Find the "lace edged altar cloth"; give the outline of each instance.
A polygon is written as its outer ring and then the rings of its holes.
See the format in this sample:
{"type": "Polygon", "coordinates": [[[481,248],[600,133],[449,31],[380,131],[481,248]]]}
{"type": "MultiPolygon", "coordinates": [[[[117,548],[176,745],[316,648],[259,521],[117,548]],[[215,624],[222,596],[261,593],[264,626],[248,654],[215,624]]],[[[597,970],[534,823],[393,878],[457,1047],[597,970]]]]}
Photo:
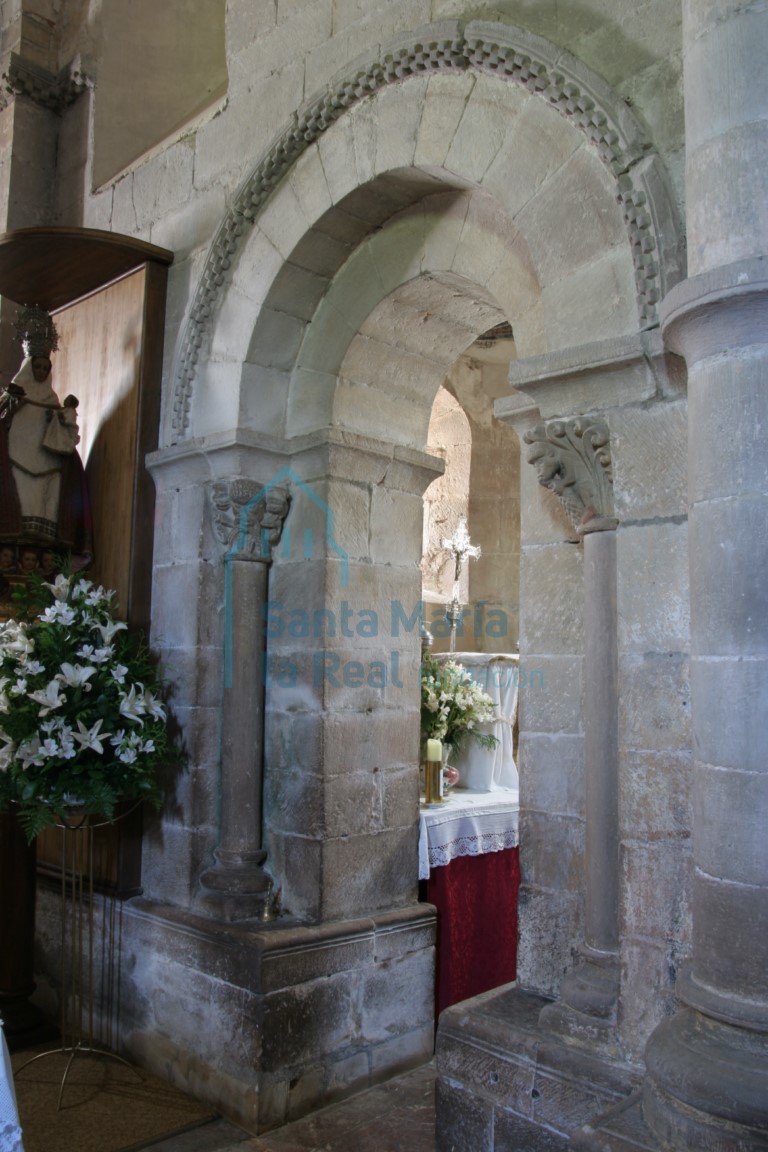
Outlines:
{"type": "Polygon", "coordinates": [[[518,842],[519,793],[517,788],[499,789],[492,792],[464,789],[452,792],[442,804],[420,810],[419,831],[419,880],[428,879],[431,868],[444,867],[459,856],[477,856],[516,847],[518,842]]]}

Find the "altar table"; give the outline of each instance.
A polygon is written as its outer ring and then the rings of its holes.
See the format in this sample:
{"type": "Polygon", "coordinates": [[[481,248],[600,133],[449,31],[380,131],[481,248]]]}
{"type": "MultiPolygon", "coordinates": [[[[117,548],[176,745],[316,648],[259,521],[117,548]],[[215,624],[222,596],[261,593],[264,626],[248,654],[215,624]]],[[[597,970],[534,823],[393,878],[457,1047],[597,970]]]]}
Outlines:
{"type": "Polygon", "coordinates": [[[426,882],[426,901],[437,908],[436,1014],[455,1003],[516,979],[517,927],[517,903],[519,883],[518,823],[518,790],[513,788],[480,793],[468,789],[454,790],[442,805],[420,807],[419,879],[426,882]]]}

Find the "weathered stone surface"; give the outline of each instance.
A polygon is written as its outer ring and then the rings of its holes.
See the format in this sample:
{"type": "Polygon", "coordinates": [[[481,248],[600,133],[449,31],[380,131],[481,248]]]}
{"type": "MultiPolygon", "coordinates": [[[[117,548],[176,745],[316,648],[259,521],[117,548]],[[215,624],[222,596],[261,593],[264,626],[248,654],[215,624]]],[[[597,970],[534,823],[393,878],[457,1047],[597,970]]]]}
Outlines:
{"type": "Polygon", "coordinates": [[[572,815],[583,819],[585,812],[584,748],[583,736],[522,732],[520,739],[518,770],[520,777],[520,799],[523,809],[557,815],[572,815]]]}
{"type": "Polygon", "coordinates": [[[439,1079],[436,1088],[437,1120],[437,1148],[444,1152],[456,1147],[472,1148],[480,1152],[494,1152],[493,1123],[493,1109],[488,1103],[452,1085],[442,1084],[439,1079]]]}
{"type": "Polygon", "coordinates": [[[581,887],[583,864],[584,840],[584,824],[582,818],[565,815],[556,815],[549,812],[522,811],[520,817],[520,840],[523,847],[521,853],[527,882],[556,891],[576,891],[581,887]]]}
{"type": "Polygon", "coordinates": [[[510,93],[507,86],[498,79],[479,74],[470,92],[460,120],[443,163],[448,170],[457,172],[474,182],[480,182],[499,152],[515,113],[524,102],[522,94],[514,90],[510,93]],[[498,116],[498,111],[503,109],[506,115],[498,116]]]}
{"type": "Polygon", "coordinates": [[[521,864],[523,879],[519,895],[518,979],[522,987],[547,995],[557,994],[563,974],[572,966],[582,930],[583,912],[583,898],[580,894],[563,891],[553,892],[541,889],[528,882],[525,866],[521,864]]]}
{"type": "Polygon", "coordinates": [[[556,350],[586,342],[603,340],[632,332],[636,326],[635,305],[631,303],[634,283],[633,269],[624,249],[620,247],[611,250],[598,260],[584,265],[572,274],[552,282],[542,292],[545,331],[549,348],[556,350]]]}
{"type": "Polygon", "coordinates": [[[753,548],[768,548],[768,523],[765,516],[766,502],[764,495],[750,494],[739,499],[698,504],[692,508],[690,521],[691,599],[698,617],[693,637],[693,653],[714,656],[765,656],[768,651],[768,639],[759,623],[768,617],[768,590],[753,559],[753,548]],[[751,540],[754,547],[747,550],[735,549],[725,542],[738,539],[751,540]],[[725,587],[732,593],[727,597],[722,594],[725,587]]]}
{"type": "Polygon", "coordinates": [[[536,193],[583,143],[577,130],[563,118],[556,115],[527,93],[522,92],[510,102],[514,111],[517,104],[517,113],[502,147],[484,175],[482,185],[498,197],[511,217],[515,218],[536,193]],[[527,162],[521,166],[518,158],[524,153],[527,162]]]}
{"type": "Polygon", "coordinates": [[[610,421],[614,484],[615,510],[621,521],[687,515],[687,403],[681,401],[641,411],[632,408],[620,409],[611,413],[610,421]]]}
{"type": "Polygon", "coordinates": [[[355,1033],[353,988],[348,975],[339,975],[305,986],[299,991],[279,991],[267,996],[264,1003],[264,1038],[262,1044],[262,1054],[266,1068],[284,1066],[311,1059],[321,1042],[334,1048],[348,1044],[355,1033]]]}
{"type": "Polygon", "coordinates": [[[697,864],[705,874],[735,884],[768,886],[768,863],[765,854],[763,813],[768,795],[768,772],[727,771],[698,762],[694,775],[694,818],[697,837],[697,864]],[[728,821],[723,821],[723,812],[728,812],[728,821]],[[738,839],[734,835],[734,828],[738,828],[738,839]]]}
{"type": "Polygon", "coordinates": [[[724,361],[719,357],[699,367],[696,373],[696,387],[703,401],[691,414],[690,433],[692,441],[697,445],[697,451],[691,455],[689,484],[692,502],[753,491],[764,491],[768,480],[768,447],[761,431],[768,416],[766,409],[768,399],[759,384],[764,372],[765,348],[758,344],[735,359],[724,361]],[[740,445],[735,454],[721,452],[723,443],[740,445]],[[718,421],[711,421],[707,415],[716,406],[718,421]]]}
{"type": "Polygon", "coordinates": [[[580,550],[572,545],[560,543],[541,547],[523,546],[521,552],[521,650],[534,655],[579,655],[583,640],[583,611],[582,558],[580,550]],[[563,589],[568,589],[567,596],[562,595],[563,589]]]}
{"type": "Polygon", "coordinates": [[[386,1041],[398,1035],[405,1035],[430,1022],[434,1011],[431,991],[434,968],[434,957],[431,950],[425,950],[379,967],[366,983],[361,1008],[361,1031],[365,1042],[386,1041]]]}
{"type": "Polygon", "coordinates": [[[418,830],[415,811],[411,828],[397,829],[327,841],[323,848],[323,911],[326,918],[333,919],[353,915],[361,908],[376,910],[401,906],[416,899],[417,873],[413,863],[417,858],[418,830]]]}
{"type": "Polygon", "coordinates": [[[618,535],[617,578],[618,610],[618,642],[621,652],[687,652],[689,648],[689,607],[685,593],[688,573],[687,524],[655,524],[639,527],[623,526],[618,535]]]}
{"type": "Polygon", "coordinates": [[[620,763],[620,789],[619,814],[621,835],[630,838],[654,840],[659,835],[677,836],[685,834],[692,826],[692,754],[690,750],[673,751],[666,749],[654,751],[622,751],[620,763]]]}
{"type": "Polygon", "coordinates": [[[679,839],[655,839],[649,844],[625,841],[620,847],[620,865],[622,876],[622,890],[621,913],[623,933],[634,939],[647,936],[658,940],[673,939],[686,943],[690,936],[691,863],[691,849],[688,834],[684,833],[679,839]]]}
{"type": "Polygon", "coordinates": [[[683,750],[689,746],[690,734],[690,683],[687,657],[675,653],[621,657],[619,664],[619,741],[622,748],[634,750],[683,750]]]}
{"type": "Polygon", "coordinates": [[[751,884],[744,884],[706,875],[703,871],[697,871],[694,877],[694,928],[693,941],[697,980],[727,996],[733,994],[758,1001],[768,995],[768,966],[765,961],[768,950],[768,887],[751,884]],[[718,949],[707,948],[707,940],[718,940],[718,949]]]}
{"type": "Polygon", "coordinates": [[[525,733],[579,733],[582,727],[581,709],[582,705],[583,659],[578,656],[551,656],[537,655],[535,660],[521,662],[519,680],[519,702],[521,731],[525,733]]]}
{"type": "Polygon", "coordinates": [[[476,82],[476,77],[469,72],[459,79],[452,76],[436,73],[429,78],[417,137],[414,161],[416,165],[443,165],[458,126],[464,114],[467,100],[476,82]]]}
{"type": "Polygon", "coordinates": [[[618,1004],[618,1030],[627,1058],[641,1067],[646,1038],[662,1020],[672,1015],[678,1005],[675,989],[675,979],[683,963],[690,958],[690,941],[682,942],[666,939],[653,940],[644,936],[638,940],[629,938],[622,941],[621,952],[622,987],[627,992],[620,996],[618,1004]]]}
{"type": "Polygon", "coordinates": [[[515,222],[526,238],[541,283],[543,287],[565,278],[581,267],[597,261],[618,245],[623,237],[623,222],[613,194],[611,177],[590,150],[582,146],[572,154],[558,171],[558,180],[545,183],[532,197],[515,217],[515,222]],[[565,220],[561,220],[563,200],[572,205],[565,220]],[[557,216],[561,217],[559,228],[554,223],[557,216]]]}

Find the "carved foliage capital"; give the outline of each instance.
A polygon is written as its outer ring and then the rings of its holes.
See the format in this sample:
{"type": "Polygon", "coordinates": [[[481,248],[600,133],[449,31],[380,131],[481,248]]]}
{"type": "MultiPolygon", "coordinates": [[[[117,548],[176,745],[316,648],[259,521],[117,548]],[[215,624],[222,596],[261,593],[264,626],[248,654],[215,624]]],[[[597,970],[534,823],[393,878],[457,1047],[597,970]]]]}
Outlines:
{"type": "Polygon", "coordinates": [[[215,482],[210,490],[213,524],[217,537],[225,550],[226,557],[258,561],[267,563],[271,560],[273,548],[279,541],[290,501],[288,490],[276,487],[270,488],[249,479],[237,478],[232,480],[215,482]]]}
{"type": "Polygon", "coordinates": [[[570,420],[553,420],[537,425],[524,434],[524,442],[532,446],[527,459],[536,469],[540,483],[558,496],[572,526],[580,533],[613,526],[613,483],[609,427],[604,421],[588,417],[578,417],[570,420]]]}

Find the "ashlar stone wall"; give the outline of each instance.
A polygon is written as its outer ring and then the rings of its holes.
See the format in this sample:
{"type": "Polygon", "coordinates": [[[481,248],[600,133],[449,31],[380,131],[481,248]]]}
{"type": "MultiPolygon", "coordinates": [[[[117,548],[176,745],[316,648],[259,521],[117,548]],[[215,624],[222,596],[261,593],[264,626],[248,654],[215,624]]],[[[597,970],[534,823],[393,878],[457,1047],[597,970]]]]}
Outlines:
{"type": "MultiPolygon", "coordinates": [[[[382,617],[420,598],[421,499],[439,465],[424,452],[433,398],[458,358],[482,332],[505,319],[513,326],[530,419],[596,412],[619,427],[617,498],[627,505],[619,552],[622,827],[622,964],[628,972],[650,941],[649,989],[669,988],[668,967],[685,944],[686,911],[671,917],[662,883],[647,889],[646,867],[679,879],[685,872],[684,787],[679,828],[654,790],[683,747],[677,724],[684,711],[683,514],[673,494],[658,503],[655,482],[642,489],[643,464],[662,433],[646,434],[645,419],[668,427],[657,408],[683,410],[649,341],[659,299],[683,271],[675,194],[662,158],[679,174],[678,29],[676,7],[661,0],[644,5],[639,37],[634,10],[594,0],[579,5],[508,3],[501,15],[526,25],[459,23],[453,0],[351,5],[318,1],[288,5],[231,3],[227,9],[227,106],[94,194],[88,95],[63,114],[58,137],[67,144],[56,195],[60,221],[127,232],[174,249],[167,322],[161,448],[150,463],[159,488],[153,631],[174,680],[176,707],[191,753],[189,770],[146,839],[145,903],[131,929],[138,961],[126,987],[134,1043],[147,1049],[159,1034],[182,1064],[196,1037],[147,995],[154,974],[141,947],[143,916],[150,916],[168,950],[178,929],[196,941],[179,975],[202,999],[215,983],[212,1034],[225,1035],[246,1004],[256,1019],[273,987],[246,988],[231,966],[208,966],[199,880],[220,838],[220,712],[225,616],[222,564],[210,529],[211,482],[243,476],[264,483],[283,473],[291,492],[286,545],[273,556],[268,595],[291,610],[344,617],[344,605],[382,617]],[[600,73],[606,34],[617,37],[614,88],[600,73]],[[591,375],[594,345],[622,369],[591,375]],[[638,564],[647,572],[648,597],[633,592],[638,564]],[[530,365],[547,357],[533,389],[530,365]],[[568,53],[575,44],[597,68],[568,53]]],[[[297,672],[267,684],[264,774],[264,847],[282,907],[314,932],[313,967],[283,999],[297,1020],[324,978],[318,936],[360,918],[409,920],[416,900],[418,638],[415,628],[387,635],[353,627],[320,637],[286,629],[268,638],[267,655],[297,672]],[[368,680],[374,661],[389,670],[386,685],[368,680]]],[[[581,552],[521,462],[520,651],[544,671],[541,693],[523,699],[521,750],[523,864],[521,975],[530,988],[554,991],[582,935],[584,837],[583,764],[583,578],[581,552]]],[[[407,933],[392,946],[375,944],[373,966],[353,958],[337,1008],[329,1008],[308,1052],[277,1055],[280,1100],[261,1080],[260,1124],[285,1116],[292,1078],[307,1086],[297,1110],[321,1099],[336,1067],[344,1089],[424,1055],[432,945],[407,933]],[[415,1023],[384,1052],[384,1034],[348,1036],[358,1004],[396,999],[408,978],[415,1023]]],[[[277,1014],[268,1040],[253,1027],[219,1076],[213,1052],[201,1052],[196,1073],[215,1099],[231,1102],[282,1027],[277,1014]]],[[[635,988],[620,1009],[627,1053],[637,1054],[656,1007],[635,988]]]]}

